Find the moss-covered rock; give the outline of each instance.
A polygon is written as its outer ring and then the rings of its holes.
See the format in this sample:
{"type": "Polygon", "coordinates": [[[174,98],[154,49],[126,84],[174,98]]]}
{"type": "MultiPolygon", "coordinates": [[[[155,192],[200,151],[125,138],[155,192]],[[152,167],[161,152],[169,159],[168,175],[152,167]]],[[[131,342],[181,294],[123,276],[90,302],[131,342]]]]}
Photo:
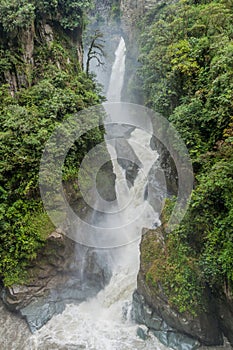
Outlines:
{"type": "MultiPolygon", "coordinates": [[[[199,294],[199,300],[195,300],[197,286],[194,282],[192,286],[187,286],[188,282],[184,273],[185,261],[181,262],[183,266],[179,265],[178,256],[177,261],[172,259],[171,254],[164,238],[164,233],[160,227],[155,230],[150,230],[143,236],[141,244],[141,259],[140,270],[138,276],[137,292],[143,299],[142,304],[148,305],[155,318],[156,315],[174,330],[198,340],[201,344],[210,345],[221,345],[223,341],[221,330],[219,328],[218,318],[216,314],[216,309],[213,301],[210,296],[208,289],[201,289],[203,294],[199,294]],[[186,293],[188,293],[188,299],[186,302],[186,293]],[[190,305],[185,303],[189,301],[190,305]]],[[[145,323],[148,327],[160,332],[163,328],[155,329],[155,325],[151,325],[152,320],[144,317],[139,317],[141,322],[145,323]]],[[[174,250],[174,254],[178,252],[174,250]]]]}
{"type": "Polygon", "coordinates": [[[27,282],[22,285],[14,285],[3,289],[1,295],[4,302],[10,310],[16,312],[26,319],[30,329],[33,332],[42,327],[54,315],[60,313],[64,310],[67,303],[78,303],[96,295],[109,281],[111,273],[108,267],[106,253],[97,254],[94,249],[88,248],[75,243],[58,231],[54,231],[48,238],[43,249],[40,250],[36,259],[32,261],[27,270],[28,275],[27,282]]]}

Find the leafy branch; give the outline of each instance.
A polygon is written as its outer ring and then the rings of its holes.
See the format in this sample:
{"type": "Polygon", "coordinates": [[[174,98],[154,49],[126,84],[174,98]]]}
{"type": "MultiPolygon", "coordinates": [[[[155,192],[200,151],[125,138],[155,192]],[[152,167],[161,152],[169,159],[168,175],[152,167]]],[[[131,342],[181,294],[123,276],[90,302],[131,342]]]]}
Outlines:
{"type": "Polygon", "coordinates": [[[105,42],[103,39],[103,33],[102,33],[98,30],[97,29],[94,33],[94,34],[91,39],[91,41],[87,54],[86,70],[86,74],[89,75],[90,71],[90,64],[93,59],[95,59],[97,62],[97,66],[101,66],[105,64],[104,63],[103,58],[106,56],[104,50],[104,46],[105,42]]]}

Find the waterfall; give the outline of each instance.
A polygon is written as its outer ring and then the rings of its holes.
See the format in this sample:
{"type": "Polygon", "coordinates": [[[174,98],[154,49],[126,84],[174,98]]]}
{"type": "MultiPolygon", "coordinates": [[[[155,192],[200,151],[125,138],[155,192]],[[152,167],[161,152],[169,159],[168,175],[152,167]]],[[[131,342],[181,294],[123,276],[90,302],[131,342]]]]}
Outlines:
{"type": "MultiPolygon", "coordinates": [[[[136,283],[139,266],[139,246],[142,227],[151,227],[158,218],[152,207],[147,203],[147,210],[144,210],[145,198],[145,178],[157,156],[156,151],[151,151],[146,157],[143,151],[144,147],[150,147],[151,135],[140,129],[132,129],[127,140],[128,145],[133,149],[136,157],[143,160],[143,168],[139,169],[133,185],[129,186],[126,177],[126,171],[118,164],[116,142],[108,142],[108,130],[111,131],[111,127],[107,129],[106,140],[116,176],[116,187],[117,201],[114,216],[110,214],[101,215],[98,223],[100,228],[105,227],[113,220],[117,223],[121,232],[129,237],[129,243],[118,248],[109,249],[108,253],[110,257],[112,272],[111,282],[94,298],[77,305],[69,304],[63,313],[54,317],[41,329],[35,334],[29,337],[28,344],[24,349],[28,350],[65,349],[112,350],[139,350],[166,349],[152,334],[148,340],[144,341],[137,336],[137,325],[129,318],[132,294],[136,287],[136,283]],[[129,233],[128,221],[133,222],[129,233]],[[132,202],[128,203],[128,198],[133,198],[132,202]],[[138,220],[134,221],[138,215],[138,220]]],[[[125,65],[125,43],[122,37],[115,54],[115,61],[112,68],[112,72],[107,95],[109,101],[119,102],[124,79],[125,65]]],[[[97,216],[93,216],[93,220],[97,220],[97,216]]]]}
{"type": "Polygon", "coordinates": [[[107,100],[111,102],[117,102],[121,101],[121,94],[124,81],[125,69],[125,56],[126,48],[124,39],[121,37],[119,44],[115,53],[115,61],[113,65],[108,89],[107,94],[107,100]]]}
{"type": "MultiPolygon", "coordinates": [[[[108,141],[108,129],[111,133],[111,127],[107,129],[106,141],[109,153],[111,157],[116,178],[116,186],[117,202],[114,215],[107,213],[98,217],[98,213],[93,218],[99,226],[100,230],[112,224],[118,224],[121,234],[128,235],[130,244],[117,248],[109,250],[112,271],[113,275],[109,284],[94,299],[84,302],[78,306],[68,305],[63,314],[56,316],[36,334],[38,350],[42,341],[49,334],[51,344],[72,345],[86,349],[105,350],[131,350],[148,349],[163,348],[155,338],[148,340],[146,343],[136,336],[137,325],[123,315],[129,313],[132,294],[136,287],[136,283],[139,266],[139,247],[141,230],[143,226],[151,227],[156,220],[156,215],[151,206],[149,210],[143,211],[145,186],[144,179],[157,156],[156,152],[151,152],[150,156],[143,163],[143,169],[140,169],[135,180],[134,186],[129,187],[126,178],[126,172],[118,163],[116,150],[114,141],[108,141]],[[127,232],[128,228],[127,221],[133,221],[137,215],[141,218],[129,227],[131,232],[127,232]],[[128,201],[133,195],[134,200],[129,206],[128,201]]],[[[108,101],[117,102],[121,101],[121,93],[124,81],[125,65],[125,55],[126,49],[124,39],[121,38],[116,52],[107,94],[108,101]]],[[[128,143],[140,160],[143,156],[141,146],[149,147],[151,136],[142,130],[132,130],[128,143]]]]}
{"type": "MultiPolygon", "coordinates": [[[[111,262],[112,276],[110,283],[95,297],[78,305],[69,304],[63,313],[54,317],[41,329],[36,334],[31,335],[25,323],[17,315],[9,313],[0,302],[0,310],[1,316],[0,321],[0,348],[7,350],[76,350],[80,349],[93,350],[169,350],[163,345],[151,334],[145,342],[137,336],[137,325],[133,323],[129,316],[132,294],[136,287],[136,282],[139,265],[139,250],[140,236],[142,227],[152,227],[158,219],[158,215],[149,204],[144,211],[146,185],[145,180],[157,156],[156,151],[147,152],[143,151],[150,148],[151,135],[139,128],[127,130],[127,143],[132,149],[139,160],[143,160],[143,166],[138,171],[133,184],[129,185],[126,179],[126,171],[120,164],[116,148],[116,141],[109,142],[108,130],[111,134],[111,127],[106,127],[107,132],[106,141],[116,177],[116,186],[117,202],[115,206],[116,216],[104,214],[99,219],[94,212],[92,221],[99,220],[100,232],[103,227],[108,228],[112,221],[118,222],[119,230],[122,230],[124,235],[129,235],[129,244],[114,249],[110,249],[108,253],[110,258],[106,263],[111,262]],[[132,232],[128,232],[127,221],[134,221],[135,217],[141,218],[129,227],[132,232]],[[129,198],[134,198],[133,202],[129,204],[129,198]]],[[[117,102],[121,101],[121,94],[124,81],[125,67],[125,58],[126,46],[122,37],[115,53],[115,61],[113,65],[107,95],[108,102],[117,102]]],[[[124,136],[125,129],[123,124],[117,131],[118,137],[120,133],[124,136]]],[[[80,275],[84,274],[85,265],[81,265],[80,275]]],[[[221,348],[211,347],[211,350],[216,350],[221,348]]],[[[87,253],[84,248],[83,254],[87,253]]],[[[230,346],[221,349],[230,348],[230,346]]]]}

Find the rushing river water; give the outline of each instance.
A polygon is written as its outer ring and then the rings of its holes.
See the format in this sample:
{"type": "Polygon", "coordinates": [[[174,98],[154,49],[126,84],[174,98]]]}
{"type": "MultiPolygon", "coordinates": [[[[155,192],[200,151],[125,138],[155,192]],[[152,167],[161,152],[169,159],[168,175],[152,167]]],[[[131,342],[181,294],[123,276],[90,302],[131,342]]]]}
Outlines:
{"type": "MultiPolygon", "coordinates": [[[[130,306],[132,298],[132,294],[135,289],[140,260],[139,253],[139,247],[140,239],[136,239],[131,243],[120,248],[110,249],[110,253],[112,260],[112,277],[109,285],[94,298],[78,305],[69,304],[63,313],[54,317],[41,329],[32,336],[23,320],[5,310],[4,306],[0,305],[0,350],[77,350],[81,349],[96,350],[163,350],[167,349],[152,334],[145,342],[137,336],[137,325],[130,319],[130,306]]],[[[114,147],[109,147],[109,152],[112,158],[114,171],[116,175],[116,190],[119,204],[125,202],[134,190],[134,205],[129,206],[129,210],[119,216],[118,220],[124,225],[124,220],[130,220],[139,214],[141,215],[140,221],[132,228],[135,232],[135,237],[140,237],[141,227],[151,227],[158,219],[158,215],[148,203],[147,210],[143,212],[143,207],[145,200],[145,184],[144,180],[157,156],[155,151],[151,151],[150,156],[143,160],[143,171],[139,170],[133,186],[128,188],[125,177],[125,173],[116,160],[116,152],[114,147]]],[[[116,51],[116,58],[113,67],[107,96],[110,101],[119,101],[123,83],[125,67],[125,44],[122,38],[116,51]]],[[[128,141],[139,160],[143,158],[142,149],[139,145],[149,148],[151,136],[141,130],[137,129],[132,131],[128,141]]],[[[104,224],[105,217],[102,218],[104,224]]]]}
{"type": "MultiPolygon", "coordinates": [[[[115,148],[109,145],[108,149],[112,159],[114,171],[116,175],[116,189],[118,205],[126,209],[120,210],[115,219],[119,221],[119,226],[123,227],[129,221],[133,221],[137,215],[141,218],[136,224],[132,226],[133,233],[131,237],[135,237],[132,242],[122,247],[109,250],[112,263],[112,277],[109,285],[94,298],[78,305],[68,305],[63,313],[54,317],[40,330],[32,336],[23,321],[5,311],[2,306],[2,329],[5,329],[0,342],[1,348],[9,350],[63,349],[115,350],[166,349],[152,336],[145,342],[137,336],[137,325],[133,323],[130,317],[130,306],[132,298],[132,294],[136,287],[136,282],[139,265],[139,253],[140,233],[143,226],[151,227],[158,220],[158,216],[148,202],[147,210],[144,210],[145,178],[157,156],[153,150],[143,163],[143,170],[139,170],[133,186],[129,189],[125,176],[125,172],[116,160],[117,156],[115,148]],[[131,191],[135,202],[127,207],[128,198],[132,198],[131,191]]],[[[109,101],[119,101],[123,84],[125,65],[125,43],[121,37],[116,53],[116,57],[113,67],[107,96],[109,101]]],[[[150,140],[151,136],[141,130],[137,129],[132,131],[128,142],[138,159],[142,159],[143,153],[142,143],[146,147],[150,147],[150,140]]],[[[103,215],[99,224],[104,226],[107,216],[103,215]]]]}

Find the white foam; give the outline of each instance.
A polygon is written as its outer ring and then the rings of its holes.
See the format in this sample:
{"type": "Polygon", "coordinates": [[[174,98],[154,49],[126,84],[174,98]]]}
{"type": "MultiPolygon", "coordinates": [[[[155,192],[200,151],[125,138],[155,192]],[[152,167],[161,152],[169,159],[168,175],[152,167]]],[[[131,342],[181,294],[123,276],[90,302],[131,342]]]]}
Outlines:
{"type": "MultiPolygon", "coordinates": [[[[129,190],[125,176],[125,172],[116,161],[117,156],[114,147],[108,147],[113,163],[113,168],[116,175],[116,189],[118,204],[119,213],[113,216],[109,215],[103,216],[99,225],[105,227],[118,226],[125,236],[130,244],[117,248],[108,250],[111,258],[113,275],[109,284],[94,298],[79,305],[68,305],[63,313],[54,317],[39,331],[31,338],[31,342],[35,344],[36,349],[46,349],[47,343],[49,348],[64,349],[115,350],[145,350],[166,349],[157,339],[152,336],[146,341],[141,340],[136,334],[138,325],[134,324],[129,317],[123,317],[123,308],[128,316],[130,312],[130,306],[132,299],[132,294],[136,287],[137,275],[139,268],[139,246],[142,227],[152,227],[153,223],[158,219],[158,215],[144,198],[147,176],[151,166],[157,157],[157,153],[149,148],[151,135],[142,130],[136,129],[129,138],[129,143],[142,164],[133,186],[129,190]],[[128,225],[129,221],[133,224],[128,225]]],[[[116,54],[116,59],[112,71],[107,98],[112,101],[120,100],[125,68],[125,44],[123,39],[121,38],[116,54]]]]}

